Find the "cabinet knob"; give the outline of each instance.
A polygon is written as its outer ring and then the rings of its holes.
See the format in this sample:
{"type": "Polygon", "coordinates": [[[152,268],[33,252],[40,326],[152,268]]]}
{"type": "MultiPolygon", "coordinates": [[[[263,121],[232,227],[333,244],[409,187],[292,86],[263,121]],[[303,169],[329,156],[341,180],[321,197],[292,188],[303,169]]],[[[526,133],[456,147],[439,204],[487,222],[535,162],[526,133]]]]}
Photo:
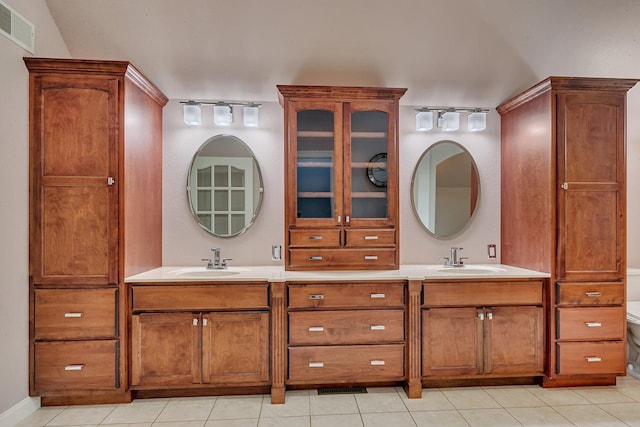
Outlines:
{"type": "Polygon", "coordinates": [[[322,332],[324,331],[324,327],[320,326],[311,326],[313,327],[309,327],[308,330],[310,332],[322,332]]]}
{"type": "Polygon", "coordinates": [[[115,179],[112,177],[108,177],[107,180],[107,184],[110,186],[114,184],[115,184],[115,179]]]}
{"type": "Polygon", "coordinates": [[[601,362],[602,361],[601,357],[593,356],[587,356],[589,357],[585,357],[586,361],[589,363],[601,362]]]}
{"type": "Polygon", "coordinates": [[[203,321],[203,326],[207,326],[208,324],[208,319],[204,318],[203,321]]]}
{"type": "Polygon", "coordinates": [[[370,363],[371,366],[383,366],[385,365],[385,361],[383,360],[371,360],[370,363]]]}
{"type": "Polygon", "coordinates": [[[585,322],[585,325],[590,328],[595,327],[601,327],[602,325],[602,323],[600,322],[585,322]]]}
{"type": "Polygon", "coordinates": [[[493,317],[492,312],[488,312],[487,314],[487,318],[488,320],[492,320],[493,317]]]}
{"type": "Polygon", "coordinates": [[[324,367],[324,363],[322,362],[309,362],[308,366],[311,368],[322,368],[324,367]]]}
{"type": "Polygon", "coordinates": [[[65,371],[79,371],[83,369],[84,365],[82,364],[73,364],[65,366],[65,371]]]}
{"type": "Polygon", "coordinates": [[[485,314],[483,312],[479,312],[481,313],[478,313],[478,316],[481,321],[484,321],[485,317],[485,314]]]}
{"type": "Polygon", "coordinates": [[[66,312],[68,313],[64,313],[64,317],[67,318],[80,318],[84,315],[83,314],[82,312],[66,312]]]}
{"type": "Polygon", "coordinates": [[[196,318],[194,318],[192,322],[193,324],[193,326],[197,326],[198,324],[198,319],[196,318]]]}
{"type": "Polygon", "coordinates": [[[370,330],[374,331],[385,330],[387,330],[386,329],[385,325],[371,325],[370,328],[370,330]]]}
{"type": "Polygon", "coordinates": [[[370,294],[370,298],[373,299],[382,299],[386,298],[386,295],[383,293],[372,293],[374,294],[370,294]]]}

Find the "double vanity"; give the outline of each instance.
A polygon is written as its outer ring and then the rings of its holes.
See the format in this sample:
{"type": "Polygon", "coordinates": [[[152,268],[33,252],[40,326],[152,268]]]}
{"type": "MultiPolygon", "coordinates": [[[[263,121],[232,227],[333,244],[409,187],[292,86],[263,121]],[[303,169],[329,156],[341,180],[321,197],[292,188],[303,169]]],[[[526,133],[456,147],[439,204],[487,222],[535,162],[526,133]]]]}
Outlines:
{"type": "Polygon", "coordinates": [[[403,384],[409,397],[420,398],[422,385],[478,380],[535,381],[544,373],[544,298],[548,274],[502,265],[466,265],[458,268],[439,265],[402,265],[398,270],[297,272],[286,271],[279,267],[230,267],[226,269],[210,270],[203,267],[162,267],[126,278],[131,320],[131,389],[140,396],[161,395],[179,389],[186,393],[227,392],[270,392],[274,403],[283,403],[285,388],[298,388],[393,384],[403,384]]]}

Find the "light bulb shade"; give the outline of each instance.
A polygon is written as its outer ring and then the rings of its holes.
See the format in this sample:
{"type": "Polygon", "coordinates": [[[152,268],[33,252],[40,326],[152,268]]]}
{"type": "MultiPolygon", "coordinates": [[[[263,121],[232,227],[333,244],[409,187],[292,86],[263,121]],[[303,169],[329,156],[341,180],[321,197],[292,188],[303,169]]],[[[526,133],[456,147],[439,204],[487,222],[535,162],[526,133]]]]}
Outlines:
{"type": "Polygon", "coordinates": [[[454,112],[448,111],[441,114],[439,118],[439,127],[441,127],[443,131],[455,131],[459,129],[460,116],[460,112],[454,112]]]}
{"type": "Polygon", "coordinates": [[[183,106],[183,120],[186,125],[201,125],[201,109],[199,104],[195,103],[184,103],[183,106]]]}
{"type": "Polygon", "coordinates": [[[230,126],[233,121],[232,106],[224,104],[226,105],[213,105],[214,121],[215,125],[220,126],[230,126]]]}
{"type": "Polygon", "coordinates": [[[259,127],[259,107],[256,105],[245,105],[243,108],[243,123],[245,127],[259,127]]]}
{"type": "Polygon", "coordinates": [[[486,112],[473,112],[468,115],[468,131],[482,131],[486,129],[486,112]]]}
{"type": "Polygon", "coordinates": [[[428,131],[432,130],[433,126],[433,111],[418,111],[416,114],[416,131],[428,131]]]}

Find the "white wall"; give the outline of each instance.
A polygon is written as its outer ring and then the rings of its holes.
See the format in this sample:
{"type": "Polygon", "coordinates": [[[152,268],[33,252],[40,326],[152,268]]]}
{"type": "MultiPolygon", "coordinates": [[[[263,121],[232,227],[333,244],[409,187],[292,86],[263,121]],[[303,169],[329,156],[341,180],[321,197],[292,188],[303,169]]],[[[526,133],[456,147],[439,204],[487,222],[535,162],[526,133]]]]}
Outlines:
{"type": "MultiPolygon", "coordinates": [[[[31,54],[3,36],[0,36],[0,125],[0,198],[1,202],[0,215],[0,272],[0,341],[2,345],[0,369],[0,415],[28,397],[28,177],[28,73],[22,58],[31,54]]],[[[68,57],[69,53],[54,23],[44,0],[6,0],[7,4],[36,26],[36,56],[68,57]]]]}

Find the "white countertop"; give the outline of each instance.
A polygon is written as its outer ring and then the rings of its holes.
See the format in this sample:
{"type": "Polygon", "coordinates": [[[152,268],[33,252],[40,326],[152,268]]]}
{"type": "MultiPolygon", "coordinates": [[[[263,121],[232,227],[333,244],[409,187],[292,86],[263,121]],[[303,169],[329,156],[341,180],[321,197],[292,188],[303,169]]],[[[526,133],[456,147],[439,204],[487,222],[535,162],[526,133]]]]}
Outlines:
{"type": "Polygon", "coordinates": [[[308,271],[285,271],[282,266],[233,266],[223,270],[208,270],[202,266],[164,266],[128,277],[124,281],[131,283],[170,282],[260,281],[274,282],[364,280],[418,280],[463,279],[548,278],[549,274],[507,265],[497,264],[468,264],[463,267],[445,267],[441,265],[428,265],[401,265],[398,270],[330,270],[308,271]]]}

